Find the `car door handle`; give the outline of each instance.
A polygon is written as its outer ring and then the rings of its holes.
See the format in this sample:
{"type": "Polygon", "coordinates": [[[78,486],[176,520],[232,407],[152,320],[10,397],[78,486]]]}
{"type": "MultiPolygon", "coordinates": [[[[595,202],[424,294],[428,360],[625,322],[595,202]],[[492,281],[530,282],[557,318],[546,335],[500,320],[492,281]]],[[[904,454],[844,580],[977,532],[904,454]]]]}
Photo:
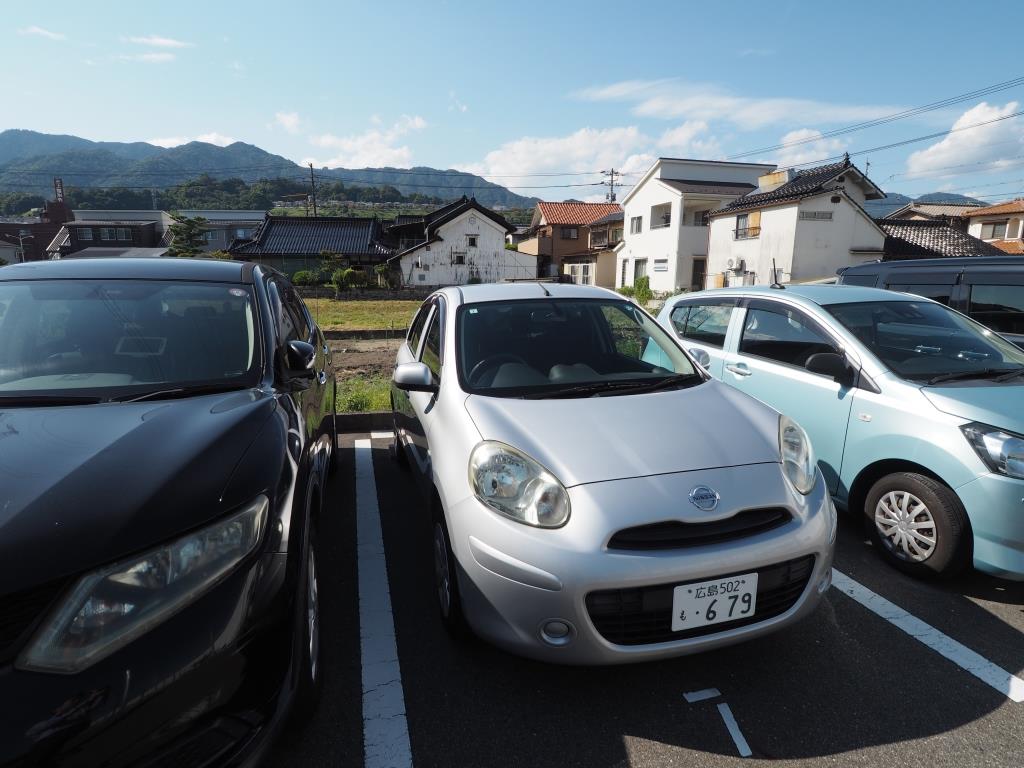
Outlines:
{"type": "Polygon", "coordinates": [[[750,376],[752,373],[745,363],[736,363],[734,364],[726,364],[725,368],[737,376],[744,377],[750,376]]]}

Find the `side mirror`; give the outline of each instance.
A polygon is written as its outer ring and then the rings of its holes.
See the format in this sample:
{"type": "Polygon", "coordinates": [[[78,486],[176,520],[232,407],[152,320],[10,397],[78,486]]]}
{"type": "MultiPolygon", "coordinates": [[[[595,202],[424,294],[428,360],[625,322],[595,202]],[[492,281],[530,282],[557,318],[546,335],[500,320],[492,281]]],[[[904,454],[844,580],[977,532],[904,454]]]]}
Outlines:
{"type": "Polygon", "coordinates": [[[706,369],[710,366],[711,360],[710,355],[705,350],[698,348],[692,348],[687,351],[694,358],[697,363],[706,369]]]}
{"type": "Polygon", "coordinates": [[[805,369],[813,373],[825,375],[830,377],[841,383],[846,384],[850,383],[852,370],[849,366],[844,356],[833,352],[811,354],[805,362],[805,369]]]}
{"type": "Polygon", "coordinates": [[[428,392],[436,392],[438,388],[433,379],[433,374],[427,365],[421,362],[410,362],[397,365],[393,375],[393,382],[398,389],[405,391],[428,392]]]}
{"type": "Polygon", "coordinates": [[[294,378],[312,378],[314,374],[314,369],[316,353],[316,349],[313,345],[306,342],[296,340],[288,342],[286,350],[286,359],[287,373],[294,378]]]}

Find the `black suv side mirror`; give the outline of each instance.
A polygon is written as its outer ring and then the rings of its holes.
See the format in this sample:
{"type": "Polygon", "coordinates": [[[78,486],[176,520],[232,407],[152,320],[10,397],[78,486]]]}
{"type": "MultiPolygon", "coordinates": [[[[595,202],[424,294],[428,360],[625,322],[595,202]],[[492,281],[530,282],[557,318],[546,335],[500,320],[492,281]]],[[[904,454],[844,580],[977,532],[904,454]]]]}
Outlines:
{"type": "Polygon", "coordinates": [[[287,374],[292,378],[311,378],[315,375],[314,369],[316,354],[316,349],[312,344],[302,341],[295,340],[288,342],[286,350],[286,362],[287,374]]]}
{"type": "Polygon", "coordinates": [[[852,383],[853,372],[844,355],[832,352],[824,352],[810,355],[807,359],[804,366],[809,372],[829,376],[841,384],[848,385],[852,383]]]}

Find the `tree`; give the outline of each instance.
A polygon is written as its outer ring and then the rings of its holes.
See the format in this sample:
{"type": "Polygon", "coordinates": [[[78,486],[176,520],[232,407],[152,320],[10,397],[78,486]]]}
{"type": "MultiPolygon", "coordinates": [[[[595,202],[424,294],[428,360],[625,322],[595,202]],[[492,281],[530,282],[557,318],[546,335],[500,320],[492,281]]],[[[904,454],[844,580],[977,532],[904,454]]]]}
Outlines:
{"type": "Polygon", "coordinates": [[[230,253],[223,250],[214,250],[201,254],[206,258],[225,260],[231,260],[235,257],[230,253]]]}
{"type": "Polygon", "coordinates": [[[201,255],[204,242],[203,234],[208,221],[202,217],[191,218],[172,212],[171,217],[175,223],[168,228],[171,236],[171,243],[167,255],[174,257],[195,257],[201,255]]]}

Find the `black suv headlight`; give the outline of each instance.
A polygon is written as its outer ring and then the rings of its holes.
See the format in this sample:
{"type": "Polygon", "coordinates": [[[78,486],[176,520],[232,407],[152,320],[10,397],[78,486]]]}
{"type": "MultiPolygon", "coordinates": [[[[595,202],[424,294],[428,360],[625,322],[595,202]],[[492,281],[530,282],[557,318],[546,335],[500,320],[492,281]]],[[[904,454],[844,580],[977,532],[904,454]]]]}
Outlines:
{"type": "Polygon", "coordinates": [[[198,598],[222,579],[257,546],[265,526],[269,504],[267,497],[261,495],[241,510],[209,526],[141,555],[95,571],[80,578],[74,588],[49,616],[17,661],[20,669],[69,674],[79,672],[104,658],[151,629],[198,598]]]}

